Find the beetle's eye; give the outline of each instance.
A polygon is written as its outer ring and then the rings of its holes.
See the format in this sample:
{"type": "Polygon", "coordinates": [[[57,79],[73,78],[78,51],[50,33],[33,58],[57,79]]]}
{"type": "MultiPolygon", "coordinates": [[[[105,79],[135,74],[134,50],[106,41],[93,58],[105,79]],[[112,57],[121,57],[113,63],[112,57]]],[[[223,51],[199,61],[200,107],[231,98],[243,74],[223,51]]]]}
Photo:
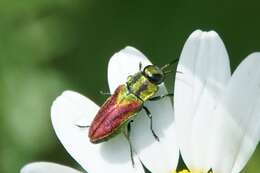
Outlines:
{"type": "Polygon", "coordinates": [[[163,82],[164,76],[163,75],[158,73],[159,74],[154,74],[151,76],[149,76],[149,79],[154,83],[158,85],[159,84],[163,82]]]}
{"type": "Polygon", "coordinates": [[[152,82],[158,85],[163,82],[164,78],[164,75],[162,71],[157,66],[151,65],[147,65],[149,66],[146,66],[143,72],[146,77],[152,82]]]}

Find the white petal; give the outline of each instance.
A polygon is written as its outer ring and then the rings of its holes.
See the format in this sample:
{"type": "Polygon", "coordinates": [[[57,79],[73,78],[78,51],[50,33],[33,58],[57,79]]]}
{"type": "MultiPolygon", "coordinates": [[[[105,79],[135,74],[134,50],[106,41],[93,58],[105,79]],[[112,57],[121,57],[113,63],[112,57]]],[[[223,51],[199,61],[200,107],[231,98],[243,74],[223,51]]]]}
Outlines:
{"type": "Polygon", "coordinates": [[[85,117],[86,124],[90,124],[90,123],[96,114],[99,108],[97,105],[87,98],[75,92],[70,91],[66,91],[54,101],[51,109],[51,113],[52,123],[54,127],[56,133],[61,142],[73,158],[86,170],[90,173],[102,173],[107,172],[120,173],[124,172],[129,173],[144,173],[141,163],[135,158],[135,167],[132,166],[130,159],[129,147],[127,141],[121,136],[116,137],[107,142],[100,144],[93,144],[89,142],[88,133],[88,129],[86,128],[82,129],[76,126],[77,121],[83,117],[85,117]]]}
{"type": "Polygon", "coordinates": [[[226,85],[231,75],[230,73],[229,60],[224,44],[216,32],[212,31],[208,32],[203,32],[199,30],[193,32],[186,42],[183,49],[177,69],[180,73],[176,74],[174,98],[174,102],[176,121],[178,140],[180,147],[181,153],[186,164],[191,169],[207,171],[209,169],[209,165],[207,162],[207,152],[209,148],[207,142],[209,134],[210,136],[211,119],[211,113],[215,108],[218,96],[226,85]]]}
{"type": "MultiPolygon", "coordinates": [[[[161,142],[157,142],[153,136],[150,129],[150,120],[146,115],[144,111],[138,114],[132,126],[131,135],[131,140],[136,151],[137,151],[138,155],[146,167],[152,172],[160,173],[164,173],[169,172],[176,168],[179,152],[176,142],[176,138],[174,126],[174,117],[172,104],[170,98],[166,98],[159,101],[149,102],[145,103],[145,105],[151,112],[153,116],[153,124],[155,133],[159,136],[161,142]]],[[[126,82],[127,76],[132,75],[139,71],[139,63],[141,62],[144,67],[151,63],[143,54],[134,48],[128,47],[117,53],[110,59],[108,70],[108,79],[111,92],[114,91],[117,86],[126,82]]],[[[160,87],[159,95],[163,95],[167,93],[166,89],[163,84],[160,87]]]]}
{"type": "Polygon", "coordinates": [[[35,162],[25,165],[20,171],[20,173],[53,173],[81,173],[81,172],[69,167],[54,163],[46,162],[35,162]]]}
{"type": "Polygon", "coordinates": [[[214,123],[215,133],[211,135],[214,140],[212,140],[212,157],[213,171],[220,173],[238,173],[245,165],[254,151],[259,141],[260,121],[260,53],[255,53],[248,56],[239,66],[234,73],[228,86],[223,95],[223,98],[217,108],[216,113],[214,113],[214,123]]]}
{"type": "Polygon", "coordinates": [[[108,79],[110,91],[113,92],[120,84],[124,84],[127,80],[127,77],[139,71],[139,63],[141,63],[143,68],[144,67],[150,64],[151,64],[149,60],[145,57],[146,56],[136,49],[132,47],[128,46],[119,52],[115,53],[111,58],[108,65],[108,79]]]}

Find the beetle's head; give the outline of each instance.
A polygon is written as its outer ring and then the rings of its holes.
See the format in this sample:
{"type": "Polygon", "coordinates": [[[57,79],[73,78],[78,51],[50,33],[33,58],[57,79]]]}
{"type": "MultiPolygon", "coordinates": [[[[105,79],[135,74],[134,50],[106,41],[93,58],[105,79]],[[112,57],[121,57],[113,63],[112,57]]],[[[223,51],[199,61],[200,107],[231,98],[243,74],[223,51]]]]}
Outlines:
{"type": "Polygon", "coordinates": [[[157,85],[161,84],[164,80],[164,74],[162,70],[158,67],[154,65],[149,65],[145,67],[142,73],[145,75],[143,76],[146,76],[149,80],[150,81],[155,84],[157,85]]]}

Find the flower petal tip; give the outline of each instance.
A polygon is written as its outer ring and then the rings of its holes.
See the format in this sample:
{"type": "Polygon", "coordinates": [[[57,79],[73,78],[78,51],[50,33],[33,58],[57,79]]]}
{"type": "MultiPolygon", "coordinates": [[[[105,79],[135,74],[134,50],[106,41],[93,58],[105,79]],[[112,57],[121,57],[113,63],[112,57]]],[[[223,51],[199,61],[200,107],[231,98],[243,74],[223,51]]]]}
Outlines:
{"type": "Polygon", "coordinates": [[[131,46],[126,46],[126,47],[122,49],[118,52],[113,55],[110,60],[115,59],[119,58],[117,57],[126,56],[138,56],[142,57],[145,55],[136,48],[131,46]]]}
{"type": "Polygon", "coordinates": [[[254,57],[256,59],[260,59],[260,52],[254,52],[250,54],[249,53],[248,57],[254,57]]]}
{"type": "Polygon", "coordinates": [[[198,29],[199,30],[195,30],[194,33],[193,31],[189,38],[199,38],[197,37],[201,38],[203,36],[204,36],[203,38],[205,37],[216,38],[220,38],[219,34],[215,31],[214,30],[206,31],[205,31],[198,29]]]}
{"type": "Polygon", "coordinates": [[[138,49],[134,48],[136,47],[131,46],[127,46],[123,49],[121,50],[124,51],[137,51],[138,53],[138,49]]]}
{"type": "Polygon", "coordinates": [[[203,31],[199,29],[194,31],[190,34],[189,38],[196,38],[200,36],[203,31]]]}

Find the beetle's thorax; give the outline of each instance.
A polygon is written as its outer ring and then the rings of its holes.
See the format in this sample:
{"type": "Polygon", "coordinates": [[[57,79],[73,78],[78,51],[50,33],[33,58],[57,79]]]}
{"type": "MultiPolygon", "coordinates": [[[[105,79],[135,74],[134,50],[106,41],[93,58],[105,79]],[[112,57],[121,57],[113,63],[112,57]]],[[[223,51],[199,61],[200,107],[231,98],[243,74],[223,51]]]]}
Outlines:
{"type": "Polygon", "coordinates": [[[149,99],[150,98],[155,95],[158,90],[158,86],[155,84],[149,81],[147,77],[142,74],[142,72],[139,72],[133,75],[128,77],[127,82],[128,91],[132,93],[143,101],[145,101],[149,99]]]}

